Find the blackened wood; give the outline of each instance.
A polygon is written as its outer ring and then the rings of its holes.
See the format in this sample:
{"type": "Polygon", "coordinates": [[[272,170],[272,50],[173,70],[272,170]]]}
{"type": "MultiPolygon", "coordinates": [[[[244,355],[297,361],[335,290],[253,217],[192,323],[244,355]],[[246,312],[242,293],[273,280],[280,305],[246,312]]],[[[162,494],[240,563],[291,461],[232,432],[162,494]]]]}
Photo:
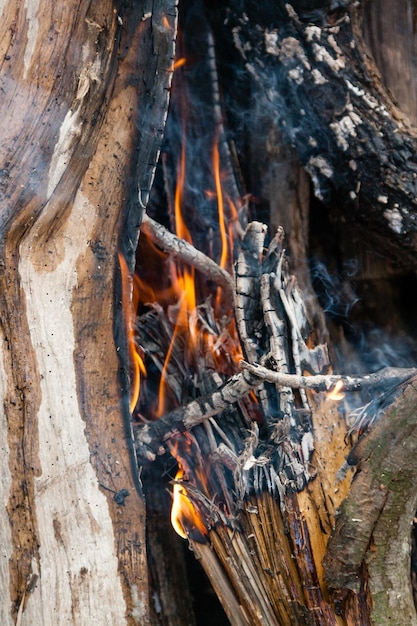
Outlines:
{"type": "Polygon", "coordinates": [[[378,73],[364,48],[357,23],[357,8],[341,9],[335,13],[322,12],[315,18],[306,19],[288,4],[279,3],[263,5],[262,10],[245,1],[226,15],[226,29],[241,55],[245,70],[251,75],[253,95],[260,109],[264,109],[277,119],[286,141],[294,147],[299,159],[311,176],[316,196],[328,205],[334,202],[333,217],[348,213],[363,229],[372,224],[372,235],[385,250],[391,251],[404,264],[415,267],[416,197],[417,183],[416,134],[397,110],[382,85],[378,73]]]}
{"type": "Polygon", "coordinates": [[[200,397],[195,400],[168,413],[157,421],[138,427],[136,431],[136,447],[139,463],[154,460],[156,455],[162,454],[166,451],[164,445],[166,441],[182,432],[189,430],[213,416],[217,415],[234,403],[238,401],[252,390],[262,383],[261,379],[256,378],[249,374],[242,373],[234,376],[209,395],[200,397]]]}

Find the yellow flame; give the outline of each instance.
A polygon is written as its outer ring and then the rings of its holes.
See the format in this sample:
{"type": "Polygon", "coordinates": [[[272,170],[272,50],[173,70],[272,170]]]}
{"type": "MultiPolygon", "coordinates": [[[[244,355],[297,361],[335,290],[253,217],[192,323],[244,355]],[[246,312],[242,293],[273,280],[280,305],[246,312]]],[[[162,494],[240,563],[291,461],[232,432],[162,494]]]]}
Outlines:
{"type": "MultiPolygon", "coordinates": [[[[173,487],[173,491],[172,496],[173,498],[171,512],[171,523],[174,529],[178,535],[187,540],[187,535],[185,531],[181,522],[181,512],[184,503],[184,499],[187,500],[185,491],[182,485],[178,482],[174,482],[173,487]]],[[[175,477],[175,481],[179,481],[183,478],[183,473],[182,469],[179,469],[175,477]]]]}
{"type": "Polygon", "coordinates": [[[195,507],[187,495],[186,489],[181,482],[184,476],[183,469],[180,464],[176,475],[172,493],[173,499],[171,511],[171,524],[178,535],[187,540],[190,533],[192,537],[194,531],[200,535],[207,536],[207,530],[199,512],[195,507]]]}
{"type": "MultiPolygon", "coordinates": [[[[132,321],[137,312],[132,307],[132,299],[131,278],[126,261],[120,251],[118,255],[122,281],[122,308],[125,321],[128,343],[129,356],[132,369],[132,384],[130,402],[130,413],[134,412],[140,393],[140,385],[141,373],[146,376],[146,369],[141,356],[137,351],[134,336],[134,330],[132,321]]],[[[137,295],[135,295],[134,301],[137,302],[137,295]]]]}
{"type": "Polygon", "coordinates": [[[343,381],[339,380],[340,381],[337,381],[334,387],[331,391],[327,393],[327,397],[332,400],[337,401],[338,401],[342,400],[345,396],[345,394],[341,392],[344,386],[343,381]]]}

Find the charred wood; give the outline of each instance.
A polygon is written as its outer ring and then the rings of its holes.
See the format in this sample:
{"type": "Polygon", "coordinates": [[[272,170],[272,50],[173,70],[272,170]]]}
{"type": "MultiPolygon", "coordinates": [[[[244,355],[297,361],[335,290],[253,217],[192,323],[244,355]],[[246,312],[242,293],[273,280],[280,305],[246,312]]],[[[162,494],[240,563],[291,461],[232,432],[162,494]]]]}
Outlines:
{"type": "Polygon", "coordinates": [[[287,143],[294,148],[299,160],[311,176],[316,196],[332,210],[334,220],[349,212],[357,227],[372,235],[378,246],[391,253],[405,266],[415,268],[415,231],[417,172],[415,131],[396,108],[382,83],[378,72],[362,40],[360,29],[360,9],[349,3],[340,3],[330,11],[323,3],[317,13],[306,12],[299,3],[267,3],[260,8],[245,2],[224,11],[221,17],[213,16],[214,27],[235,44],[241,58],[242,67],[251,77],[249,91],[264,119],[270,119],[270,126],[278,125],[287,143]]]}

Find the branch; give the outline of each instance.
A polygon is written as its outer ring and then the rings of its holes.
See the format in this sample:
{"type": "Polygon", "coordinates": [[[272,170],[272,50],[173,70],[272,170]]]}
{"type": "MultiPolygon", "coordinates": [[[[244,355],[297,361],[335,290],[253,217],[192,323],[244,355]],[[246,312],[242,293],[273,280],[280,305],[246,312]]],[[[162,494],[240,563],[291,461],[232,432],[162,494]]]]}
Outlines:
{"type": "Polygon", "coordinates": [[[338,381],[343,381],[344,391],[357,391],[372,385],[403,382],[417,373],[416,369],[386,368],[380,372],[359,377],[332,375],[301,376],[290,374],[284,374],[270,370],[260,365],[253,365],[241,360],[242,372],[229,379],[220,387],[212,393],[203,396],[171,411],[157,421],[138,427],[136,431],[136,446],[138,458],[140,463],[156,460],[156,456],[165,453],[164,443],[181,432],[188,431],[197,425],[214,416],[219,414],[229,406],[239,401],[253,389],[260,385],[265,381],[277,384],[283,387],[302,388],[318,391],[330,391],[338,381]]]}
{"type": "Polygon", "coordinates": [[[417,374],[417,369],[411,368],[385,368],[379,372],[357,377],[338,375],[323,375],[303,376],[278,372],[268,369],[258,364],[251,364],[242,360],[240,363],[241,368],[256,377],[268,382],[278,384],[279,386],[297,389],[303,388],[318,391],[331,391],[338,382],[343,382],[343,391],[358,391],[370,386],[379,385],[382,383],[400,383],[417,374]]]}
{"type": "Polygon", "coordinates": [[[178,258],[194,267],[203,274],[223,288],[228,296],[233,297],[234,291],[233,277],[224,270],[215,262],[191,244],[173,234],[163,226],[145,214],[143,218],[141,229],[146,234],[159,246],[167,253],[172,255],[174,258],[178,258]]]}

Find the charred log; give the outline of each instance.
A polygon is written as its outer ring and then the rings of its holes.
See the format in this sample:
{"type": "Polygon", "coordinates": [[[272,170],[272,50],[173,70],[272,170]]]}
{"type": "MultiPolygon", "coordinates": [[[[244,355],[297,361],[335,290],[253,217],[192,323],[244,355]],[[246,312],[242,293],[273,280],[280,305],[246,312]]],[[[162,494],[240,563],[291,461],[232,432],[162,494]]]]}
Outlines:
{"type": "MultiPolygon", "coordinates": [[[[242,66],[251,77],[249,90],[273,139],[274,127],[279,128],[288,144],[294,147],[298,158],[311,176],[316,196],[324,202],[337,220],[348,214],[354,219],[357,228],[373,236],[377,246],[392,254],[404,265],[415,268],[415,231],[417,165],[415,161],[416,139],[414,130],[400,113],[383,87],[378,73],[363,43],[360,31],[360,9],[346,8],[347,3],[336,3],[339,9],[330,11],[326,3],[320,3],[320,9],[309,13],[300,4],[268,3],[261,8],[255,8],[252,3],[244,3],[223,11],[226,29],[219,31],[230,41],[234,41],[242,60],[242,66]]],[[[215,28],[221,29],[220,22],[213,16],[215,28]]],[[[239,81],[239,69],[235,78],[239,81]]]]}

